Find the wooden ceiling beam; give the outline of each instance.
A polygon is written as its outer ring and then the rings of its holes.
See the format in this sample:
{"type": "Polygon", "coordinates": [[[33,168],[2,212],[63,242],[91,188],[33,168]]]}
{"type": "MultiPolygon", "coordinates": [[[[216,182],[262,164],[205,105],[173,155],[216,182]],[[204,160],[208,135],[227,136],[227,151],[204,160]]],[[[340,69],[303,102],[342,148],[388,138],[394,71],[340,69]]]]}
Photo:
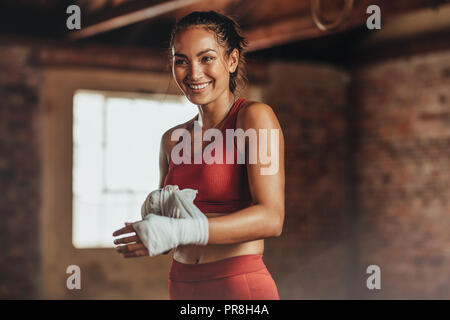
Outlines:
{"type": "Polygon", "coordinates": [[[159,0],[154,0],[149,5],[149,1],[136,1],[127,3],[102,13],[102,19],[92,19],[98,21],[83,27],[80,30],[72,31],[67,34],[67,39],[71,41],[77,40],[93,36],[105,32],[129,25],[159,16],[178,9],[200,2],[205,0],[173,0],[169,1],[159,0]]]}
{"type": "MultiPolygon", "coordinates": [[[[366,10],[369,5],[375,4],[380,7],[382,21],[387,18],[403,13],[427,7],[435,7],[449,3],[449,0],[398,0],[394,1],[390,0],[362,0],[355,1],[355,5],[350,16],[337,30],[329,32],[324,32],[317,28],[309,11],[304,15],[287,19],[267,25],[254,28],[245,31],[244,34],[249,43],[248,47],[248,51],[254,51],[264,49],[297,41],[323,36],[345,30],[365,24],[368,17],[366,10]]],[[[338,16],[339,12],[328,12],[325,6],[323,10],[326,16],[338,16]]]]}
{"type": "Polygon", "coordinates": [[[314,25],[312,18],[304,16],[290,19],[286,19],[280,22],[276,22],[267,26],[258,27],[253,29],[244,31],[244,37],[247,39],[248,43],[247,51],[254,51],[268,48],[301,40],[318,36],[320,36],[322,32],[314,25]]]}

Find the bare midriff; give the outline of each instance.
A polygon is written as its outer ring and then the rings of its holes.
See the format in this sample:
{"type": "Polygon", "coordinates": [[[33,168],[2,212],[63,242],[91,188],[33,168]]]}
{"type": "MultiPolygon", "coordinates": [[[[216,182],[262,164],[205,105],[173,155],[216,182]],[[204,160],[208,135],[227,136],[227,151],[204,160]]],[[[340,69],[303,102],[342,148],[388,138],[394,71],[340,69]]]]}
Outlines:
{"type": "MultiPolygon", "coordinates": [[[[198,264],[212,262],[241,255],[256,254],[263,254],[264,248],[264,240],[262,239],[255,240],[246,242],[231,244],[208,245],[204,246],[192,245],[186,245],[177,247],[173,257],[177,262],[188,264],[198,264]]],[[[206,217],[212,217],[224,215],[225,214],[210,213],[206,213],[206,217]]]]}

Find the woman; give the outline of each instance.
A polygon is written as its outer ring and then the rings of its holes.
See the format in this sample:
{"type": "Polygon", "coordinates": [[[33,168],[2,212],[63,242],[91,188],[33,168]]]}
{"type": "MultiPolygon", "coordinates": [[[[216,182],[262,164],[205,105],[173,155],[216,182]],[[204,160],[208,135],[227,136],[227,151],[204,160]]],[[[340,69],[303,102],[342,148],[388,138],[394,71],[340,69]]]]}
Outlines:
{"type": "MultiPolygon", "coordinates": [[[[178,86],[190,101],[198,106],[199,112],[196,117],[167,131],[162,137],[160,156],[160,188],[170,185],[176,185],[181,189],[190,188],[199,191],[194,203],[207,218],[206,243],[190,240],[176,247],[169,275],[169,290],[171,299],[279,299],[277,288],[262,259],[265,238],[276,237],[281,234],[284,220],[284,138],[277,118],[270,106],[236,97],[238,85],[243,79],[243,52],[246,41],[241,37],[237,24],[230,18],[213,11],[191,13],[180,20],[173,29],[170,47],[173,76],[178,86]],[[226,129],[241,129],[245,132],[249,129],[257,133],[260,142],[259,129],[279,131],[277,141],[266,140],[266,150],[274,150],[278,156],[278,170],[271,174],[260,174],[267,164],[260,161],[249,161],[250,139],[245,140],[245,150],[234,140],[235,146],[234,150],[224,145],[222,156],[235,150],[234,163],[186,163],[176,164],[171,150],[180,142],[171,140],[174,129],[185,129],[192,137],[196,124],[204,133],[209,129],[219,129],[225,138],[226,129]],[[245,164],[239,163],[236,158],[240,151],[245,155],[245,164]]],[[[115,240],[115,244],[126,244],[117,249],[124,257],[149,256],[149,246],[144,245],[138,234],[115,240]]],[[[171,224],[160,224],[155,215],[153,232],[173,232],[171,224]]],[[[126,227],[114,232],[115,236],[136,231],[136,224],[126,223],[126,227]]],[[[203,140],[201,152],[208,145],[203,140]]],[[[193,137],[191,148],[195,154],[193,137]]]]}

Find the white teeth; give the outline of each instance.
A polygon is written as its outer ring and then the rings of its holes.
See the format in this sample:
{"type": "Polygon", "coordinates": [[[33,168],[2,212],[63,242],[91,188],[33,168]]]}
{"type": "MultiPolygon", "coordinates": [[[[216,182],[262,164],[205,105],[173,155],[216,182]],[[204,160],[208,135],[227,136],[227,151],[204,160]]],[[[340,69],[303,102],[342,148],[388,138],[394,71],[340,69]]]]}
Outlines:
{"type": "Polygon", "coordinates": [[[197,90],[202,89],[206,87],[211,83],[209,82],[207,83],[205,83],[201,85],[193,85],[189,84],[188,86],[193,89],[197,90]]]}

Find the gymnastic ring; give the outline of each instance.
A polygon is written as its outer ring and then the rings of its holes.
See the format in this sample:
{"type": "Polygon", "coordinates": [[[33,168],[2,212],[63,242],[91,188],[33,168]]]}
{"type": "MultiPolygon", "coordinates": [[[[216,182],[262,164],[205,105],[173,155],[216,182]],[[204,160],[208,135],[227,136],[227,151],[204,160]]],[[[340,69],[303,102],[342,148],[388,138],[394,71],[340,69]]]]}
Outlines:
{"type": "Polygon", "coordinates": [[[324,31],[330,31],[339,27],[344,20],[348,17],[351,12],[353,8],[354,0],[345,0],[344,10],[336,21],[332,22],[325,22],[321,16],[320,11],[320,0],[311,0],[311,6],[312,16],[314,21],[318,28],[324,31]]]}

